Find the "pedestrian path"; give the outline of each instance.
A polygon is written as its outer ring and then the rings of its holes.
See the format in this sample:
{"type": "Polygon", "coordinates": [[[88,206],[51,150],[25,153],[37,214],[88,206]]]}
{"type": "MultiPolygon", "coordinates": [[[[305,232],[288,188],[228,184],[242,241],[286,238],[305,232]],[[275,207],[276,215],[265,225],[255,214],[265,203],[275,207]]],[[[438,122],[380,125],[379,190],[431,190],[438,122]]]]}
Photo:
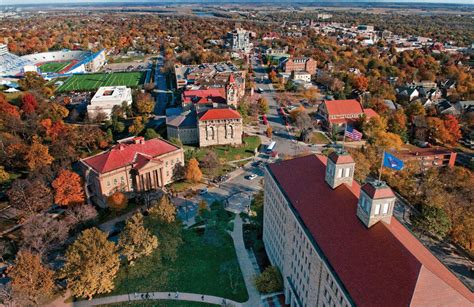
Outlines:
{"type": "Polygon", "coordinates": [[[243,238],[243,230],[242,225],[243,223],[241,217],[237,214],[234,220],[234,228],[231,234],[239,263],[244,279],[249,296],[249,300],[242,305],[245,306],[253,307],[257,306],[261,306],[261,301],[260,294],[256,288],[254,284],[254,279],[258,272],[255,271],[252,261],[247,250],[246,250],[243,238]]]}
{"type": "Polygon", "coordinates": [[[134,293],[100,298],[75,302],[73,306],[84,307],[95,306],[107,304],[121,303],[125,302],[138,301],[169,300],[171,300],[201,302],[218,305],[232,306],[239,307],[244,306],[240,303],[219,297],[214,296],[191,293],[162,292],[161,292],[150,292],[146,293],[134,293]]]}

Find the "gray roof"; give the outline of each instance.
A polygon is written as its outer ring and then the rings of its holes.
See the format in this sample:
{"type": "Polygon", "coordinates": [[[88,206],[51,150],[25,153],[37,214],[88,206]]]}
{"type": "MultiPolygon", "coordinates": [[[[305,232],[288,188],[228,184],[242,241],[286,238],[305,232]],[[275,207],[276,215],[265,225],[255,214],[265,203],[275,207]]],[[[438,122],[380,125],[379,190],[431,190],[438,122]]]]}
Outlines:
{"type": "Polygon", "coordinates": [[[167,126],[173,126],[179,128],[193,128],[197,126],[197,117],[196,112],[192,111],[188,111],[179,115],[167,117],[166,122],[167,126]]]}

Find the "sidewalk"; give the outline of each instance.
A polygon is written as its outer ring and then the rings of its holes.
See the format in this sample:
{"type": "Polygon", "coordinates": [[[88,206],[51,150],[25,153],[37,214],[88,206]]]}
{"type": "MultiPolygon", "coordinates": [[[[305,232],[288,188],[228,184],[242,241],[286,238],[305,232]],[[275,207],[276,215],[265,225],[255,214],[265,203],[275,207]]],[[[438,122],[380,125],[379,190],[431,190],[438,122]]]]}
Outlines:
{"type": "MultiPolygon", "coordinates": [[[[218,305],[222,305],[224,301],[224,298],[214,296],[204,295],[204,300],[201,294],[187,293],[179,293],[179,297],[175,298],[176,293],[172,292],[149,292],[147,293],[133,293],[121,295],[100,298],[75,302],[74,306],[82,307],[95,306],[107,304],[111,304],[124,302],[135,301],[169,300],[188,301],[199,302],[203,302],[218,305]]],[[[241,307],[242,304],[231,300],[225,299],[226,304],[237,307],[241,307]]]]}
{"type": "Polygon", "coordinates": [[[242,305],[252,307],[261,305],[261,301],[260,294],[256,288],[254,284],[254,279],[258,272],[255,271],[254,266],[248,252],[245,247],[243,237],[242,220],[239,214],[235,216],[234,223],[234,228],[231,234],[239,263],[245,282],[249,297],[249,300],[242,305]]]}

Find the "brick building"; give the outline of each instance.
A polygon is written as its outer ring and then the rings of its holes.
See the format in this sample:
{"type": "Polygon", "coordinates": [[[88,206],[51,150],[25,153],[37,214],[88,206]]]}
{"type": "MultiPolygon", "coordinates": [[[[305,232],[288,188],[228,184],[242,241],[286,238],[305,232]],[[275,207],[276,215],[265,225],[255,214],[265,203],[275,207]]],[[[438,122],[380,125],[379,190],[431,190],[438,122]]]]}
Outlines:
{"type": "Polygon", "coordinates": [[[86,188],[86,193],[89,200],[103,207],[106,207],[106,197],[117,191],[121,191],[129,193],[145,191],[161,188],[173,181],[173,171],[177,164],[184,165],[184,155],[182,149],[164,140],[156,138],[147,141],[142,137],[134,137],[118,141],[118,144],[109,150],[87,158],[80,160],[81,166],[85,180],[86,188]]]}
{"type": "Polygon", "coordinates": [[[290,58],[283,62],[283,71],[286,73],[290,73],[294,71],[298,72],[305,71],[313,75],[316,73],[317,66],[317,62],[311,58],[303,57],[297,57],[295,58],[290,58]]]}
{"type": "Polygon", "coordinates": [[[325,100],[319,107],[318,111],[318,115],[323,118],[323,126],[327,128],[331,128],[334,126],[340,127],[344,127],[345,125],[355,121],[361,117],[365,115],[367,119],[378,115],[373,109],[369,108],[364,109],[360,103],[360,102],[354,99],[349,100],[325,100]]]}
{"type": "Polygon", "coordinates": [[[382,182],[367,183],[361,187],[353,178],[355,164],[349,153],[333,153],[328,157],[311,155],[268,165],[265,171],[263,235],[264,245],[271,263],[279,268],[283,277],[286,303],[292,306],[473,306],[474,294],[440,262],[392,215],[395,203],[395,197],[391,189],[382,182]]]}
{"type": "Polygon", "coordinates": [[[412,161],[416,161],[425,169],[433,167],[453,167],[455,164],[457,153],[449,150],[446,148],[440,147],[418,148],[420,147],[409,146],[411,147],[406,147],[395,153],[397,157],[406,162],[412,161]]]}

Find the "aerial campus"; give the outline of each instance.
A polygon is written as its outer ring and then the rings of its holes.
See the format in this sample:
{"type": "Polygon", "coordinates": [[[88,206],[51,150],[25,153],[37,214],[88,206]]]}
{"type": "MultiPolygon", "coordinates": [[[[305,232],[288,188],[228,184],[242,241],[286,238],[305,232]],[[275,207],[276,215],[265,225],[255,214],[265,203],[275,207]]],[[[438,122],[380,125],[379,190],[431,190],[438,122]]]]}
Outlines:
{"type": "Polygon", "coordinates": [[[4,1],[0,1],[0,305],[5,306],[289,306],[293,307],[366,306],[474,306],[474,3],[467,1],[329,1],[325,2],[209,1],[132,2],[90,1],[4,1]]]}

